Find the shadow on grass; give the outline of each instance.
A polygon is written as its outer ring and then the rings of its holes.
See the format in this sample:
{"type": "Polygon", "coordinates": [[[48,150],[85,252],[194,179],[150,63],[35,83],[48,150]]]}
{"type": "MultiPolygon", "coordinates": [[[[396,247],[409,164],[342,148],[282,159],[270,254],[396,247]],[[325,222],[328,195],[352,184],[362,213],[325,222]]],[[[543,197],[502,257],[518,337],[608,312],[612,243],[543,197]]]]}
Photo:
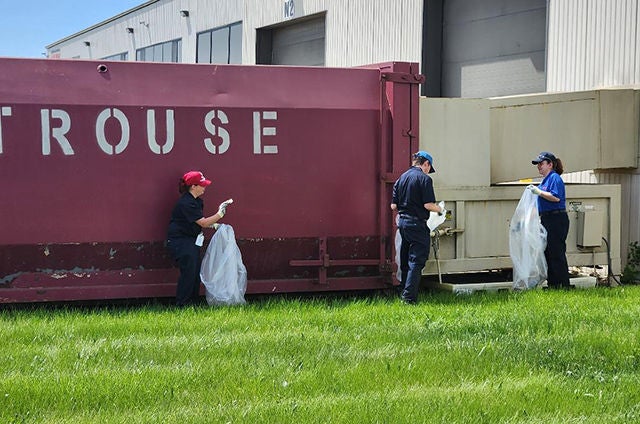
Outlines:
{"type": "MultiPolygon", "coordinates": [[[[320,303],[335,306],[347,304],[353,302],[399,302],[400,286],[390,286],[382,290],[368,290],[321,292],[306,292],[244,295],[248,306],[259,307],[272,303],[292,301],[320,303]]],[[[173,297],[165,298],[113,299],[58,302],[25,303],[11,304],[0,304],[0,312],[18,310],[22,311],[55,310],[78,310],[97,311],[101,310],[120,311],[144,308],[161,311],[179,309],[175,306],[173,297]]],[[[508,302],[526,293],[522,292],[517,293],[508,290],[492,291],[477,291],[467,294],[458,294],[437,289],[438,276],[423,276],[421,283],[418,305],[423,304],[441,305],[464,304],[472,305],[481,304],[488,305],[508,302]]],[[[501,271],[497,272],[474,273],[455,275],[447,275],[447,282],[459,284],[470,283],[483,283],[499,281],[508,281],[511,277],[510,272],[501,271]]],[[[212,308],[225,306],[209,306],[202,295],[197,303],[187,308],[212,308]]]]}

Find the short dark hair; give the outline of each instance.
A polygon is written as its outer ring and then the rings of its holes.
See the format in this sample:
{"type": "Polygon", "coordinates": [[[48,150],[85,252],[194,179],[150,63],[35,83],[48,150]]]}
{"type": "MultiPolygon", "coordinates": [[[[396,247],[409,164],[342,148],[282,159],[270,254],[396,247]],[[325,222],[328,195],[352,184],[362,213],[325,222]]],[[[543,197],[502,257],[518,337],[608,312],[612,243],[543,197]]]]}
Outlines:
{"type": "MultiPolygon", "coordinates": [[[[420,155],[416,154],[414,154],[413,157],[413,165],[421,165],[428,161],[428,159],[420,155]]],[[[429,164],[431,164],[430,161],[429,164]]]]}

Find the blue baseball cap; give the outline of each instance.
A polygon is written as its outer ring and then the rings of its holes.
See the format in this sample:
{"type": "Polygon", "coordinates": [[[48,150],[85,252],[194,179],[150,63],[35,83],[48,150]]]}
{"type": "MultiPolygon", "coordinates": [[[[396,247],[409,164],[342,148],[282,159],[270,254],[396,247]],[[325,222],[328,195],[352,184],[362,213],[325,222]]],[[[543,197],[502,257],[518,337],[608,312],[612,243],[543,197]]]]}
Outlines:
{"type": "Polygon", "coordinates": [[[429,162],[431,166],[429,173],[433,173],[436,172],[434,166],[433,158],[432,157],[428,152],[424,151],[419,151],[413,155],[415,156],[413,157],[421,157],[429,161],[429,162]]]}
{"type": "Polygon", "coordinates": [[[556,159],[555,155],[550,152],[542,151],[536,158],[532,160],[532,164],[536,165],[541,162],[545,160],[546,160],[553,163],[556,159]]]}

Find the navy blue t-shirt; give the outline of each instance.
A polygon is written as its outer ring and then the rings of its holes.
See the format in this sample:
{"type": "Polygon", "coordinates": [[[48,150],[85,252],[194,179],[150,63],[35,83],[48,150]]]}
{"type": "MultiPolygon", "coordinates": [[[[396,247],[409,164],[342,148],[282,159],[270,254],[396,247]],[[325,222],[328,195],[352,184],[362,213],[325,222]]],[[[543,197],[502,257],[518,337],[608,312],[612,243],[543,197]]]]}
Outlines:
{"type": "Polygon", "coordinates": [[[203,201],[199,198],[194,198],[189,192],[185,192],[180,198],[176,204],[172,212],[168,232],[168,239],[182,238],[187,237],[196,238],[203,228],[195,222],[203,217],[203,201]]]}
{"type": "Polygon", "coordinates": [[[419,168],[414,166],[402,174],[394,184],[392,202],[397,205],[399,213],[409,215],[423,219],[428,219],[429,213],[424,207],[424,203],[435,203],[435,197],[432,179],[419,168]]]}

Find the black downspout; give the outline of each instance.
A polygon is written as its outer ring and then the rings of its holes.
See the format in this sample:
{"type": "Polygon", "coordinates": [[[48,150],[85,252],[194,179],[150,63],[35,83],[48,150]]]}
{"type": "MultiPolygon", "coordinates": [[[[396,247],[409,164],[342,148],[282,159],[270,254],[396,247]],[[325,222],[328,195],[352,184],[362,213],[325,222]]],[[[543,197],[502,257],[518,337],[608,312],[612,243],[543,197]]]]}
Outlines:
{"type": "Polygon", "coordinates": [[[422,74],[426,76],[426,80],[422,87],[421,95],[431,97],[442,97],[442,53],[443,31],[443,12],[444,0],[424,0],[423,7],[423,23],[422,46],[422,74]]]}

